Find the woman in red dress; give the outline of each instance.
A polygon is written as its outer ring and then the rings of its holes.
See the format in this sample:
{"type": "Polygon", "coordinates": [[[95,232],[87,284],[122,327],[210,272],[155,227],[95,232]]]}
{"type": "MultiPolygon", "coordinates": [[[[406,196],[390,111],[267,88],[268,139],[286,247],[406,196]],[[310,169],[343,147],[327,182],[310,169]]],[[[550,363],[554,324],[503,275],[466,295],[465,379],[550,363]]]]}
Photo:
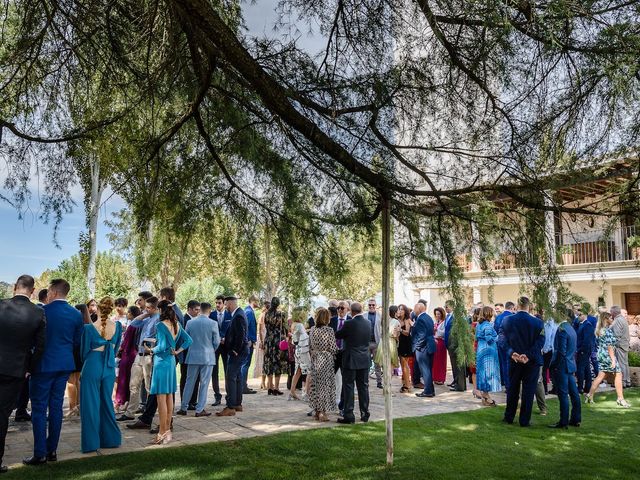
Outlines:
{"type": "Polygon", "coordinates": [[[446,379],[447,361],[447,351],[444,340],[446,311],[443,308],[439,307],[434,310],[434,332],[436,343],[436,350],[433,362],[432,372],[433,380],[436,385],[443,385],[446,379]]]}

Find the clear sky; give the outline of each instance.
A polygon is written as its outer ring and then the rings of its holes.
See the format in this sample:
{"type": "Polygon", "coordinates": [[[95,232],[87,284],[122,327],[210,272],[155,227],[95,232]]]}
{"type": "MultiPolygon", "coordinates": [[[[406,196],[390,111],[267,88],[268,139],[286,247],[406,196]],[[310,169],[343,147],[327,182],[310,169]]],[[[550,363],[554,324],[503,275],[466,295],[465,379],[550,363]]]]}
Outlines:
{"type": "MultiPolygon", "coordinates": [[[[76,202],[73,212],[65,216],[59,228],[57,239],[59,246],[55,245],[53,224],[44,224],[39,217],[38,193],[35,187],[27,211],[20,220],[18,213],[12,206],[0,199],[0,281],[13,283],[19,275],[25,273],[37,276],[44,270],[56,267],[62,260],[78,253],[80,232],[85,229],[84,209],[81,192],[77,190],[74,195],[76,202]]],[[[272,29],[276,19],[275,8],[278,0],[259,0],[255,2],[242,2],[243,15],[250,35],[260,36],[275,36],[280,35],[272,29]]],[[[112,213],[124,207],[121,198],[113,197],[102,206],[98,234],[98,250],[108,250],[110,246],[106,237],[108,230],[103,221],[112,217],[112,213]]],[[[317,46],[317,40],[307,34],[309,27],[301,27],[299,35],[300,44],[310,50],[317,46]]],[[[4,166],[0,164],[0,186],[4,184],[7,174],[4,166]]],[[[0,188],[0,195],[7,195],[6,191],[0,188]]]]}

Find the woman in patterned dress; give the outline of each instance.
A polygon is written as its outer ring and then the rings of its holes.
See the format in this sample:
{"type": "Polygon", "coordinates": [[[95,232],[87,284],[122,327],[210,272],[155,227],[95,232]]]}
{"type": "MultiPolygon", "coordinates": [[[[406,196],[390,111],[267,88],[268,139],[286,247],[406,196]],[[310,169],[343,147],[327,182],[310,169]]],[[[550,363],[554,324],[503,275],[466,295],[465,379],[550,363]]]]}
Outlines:
{"type": "Polygon", "coordinates": [[[266,313],[270,306],[270,302],[264,301],[262,310],[257,322],[258,340],[258,347],[256,353],[256,357],[254,365],[254,369],[253,378],[261,378],[260,390],[266,390],[266,377],[263,372],[264,360],[264,343],[266,334],[266,330],[264,321],[266,313]]]}
{"type": "Polygon", "coordinates": [[[281,374],[288,372],[288,368],[286,352],[281,351],[279,347],[280,342],[287,339],[287,328],[283,313],[278,310],[280,302],[278,297],[273,297],[270,303],[270,307],[265,316],[264,320],[266,331],[264,346],[263,373],[267,376],[268,395],[283,395],[279,388],[281,374]]]}
{"type": "Polygon", "coordinates": [[[334,368],[335,356],[338,350],[334,330],[329,326],[330,316],[329,311],[325,308],[320,308],[316,311],[315,326],[311,329],[310,334],[311,372],[310,406],[315,413],[315,419],[324,422],[328,421],[327,412],[335,410],[336,389],[334,368]]]}
{"type": "Polygon", "coordinates": [[[615,347],[617,339],[611,327],[613,320],[612,315],[608,312],[603,312],[600,316],[596,330],[596,335],[598,338],[598,343],[597,358],[600,370],[593,382],[590,392],[585,395],[585,403],[594,403],[593,397],[600,384],[607,375],[614,375],[614,383],[617,395],[617,405],[628,409],[630,405],[624,398],[623,393],[621,369],[616,360],[615,351],[615,347]]]}

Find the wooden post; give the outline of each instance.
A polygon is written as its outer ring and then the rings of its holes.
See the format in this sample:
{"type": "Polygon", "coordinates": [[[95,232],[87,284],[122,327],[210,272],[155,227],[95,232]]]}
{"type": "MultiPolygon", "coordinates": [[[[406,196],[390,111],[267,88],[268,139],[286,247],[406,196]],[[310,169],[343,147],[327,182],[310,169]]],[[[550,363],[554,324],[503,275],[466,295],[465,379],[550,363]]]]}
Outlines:
{"type": "Polygon", "coordinates": [[[386,445],[387,449],[387,466],[393,465],[393,427],[392,404],[391,381],[390,345],[389,318],[390,294],[391,250],[391,232],[389,203],[387,198],[383,197],[382,222],[382,282],[381,345],[382,351],[384,380],[383,385],[383,390],[385,406],[386,445]]]}

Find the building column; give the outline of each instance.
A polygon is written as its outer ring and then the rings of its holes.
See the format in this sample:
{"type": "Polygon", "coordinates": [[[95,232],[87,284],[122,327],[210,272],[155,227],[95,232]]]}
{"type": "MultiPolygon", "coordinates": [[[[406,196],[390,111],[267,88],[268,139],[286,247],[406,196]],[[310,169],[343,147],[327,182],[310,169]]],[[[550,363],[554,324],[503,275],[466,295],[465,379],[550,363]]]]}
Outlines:
{"type": "Polygon", "coordinates": [[[473,301],[474,304],[476,304],[482,301],[481,290],[481,288],[479,287],[472,287],[473,301]]]}

